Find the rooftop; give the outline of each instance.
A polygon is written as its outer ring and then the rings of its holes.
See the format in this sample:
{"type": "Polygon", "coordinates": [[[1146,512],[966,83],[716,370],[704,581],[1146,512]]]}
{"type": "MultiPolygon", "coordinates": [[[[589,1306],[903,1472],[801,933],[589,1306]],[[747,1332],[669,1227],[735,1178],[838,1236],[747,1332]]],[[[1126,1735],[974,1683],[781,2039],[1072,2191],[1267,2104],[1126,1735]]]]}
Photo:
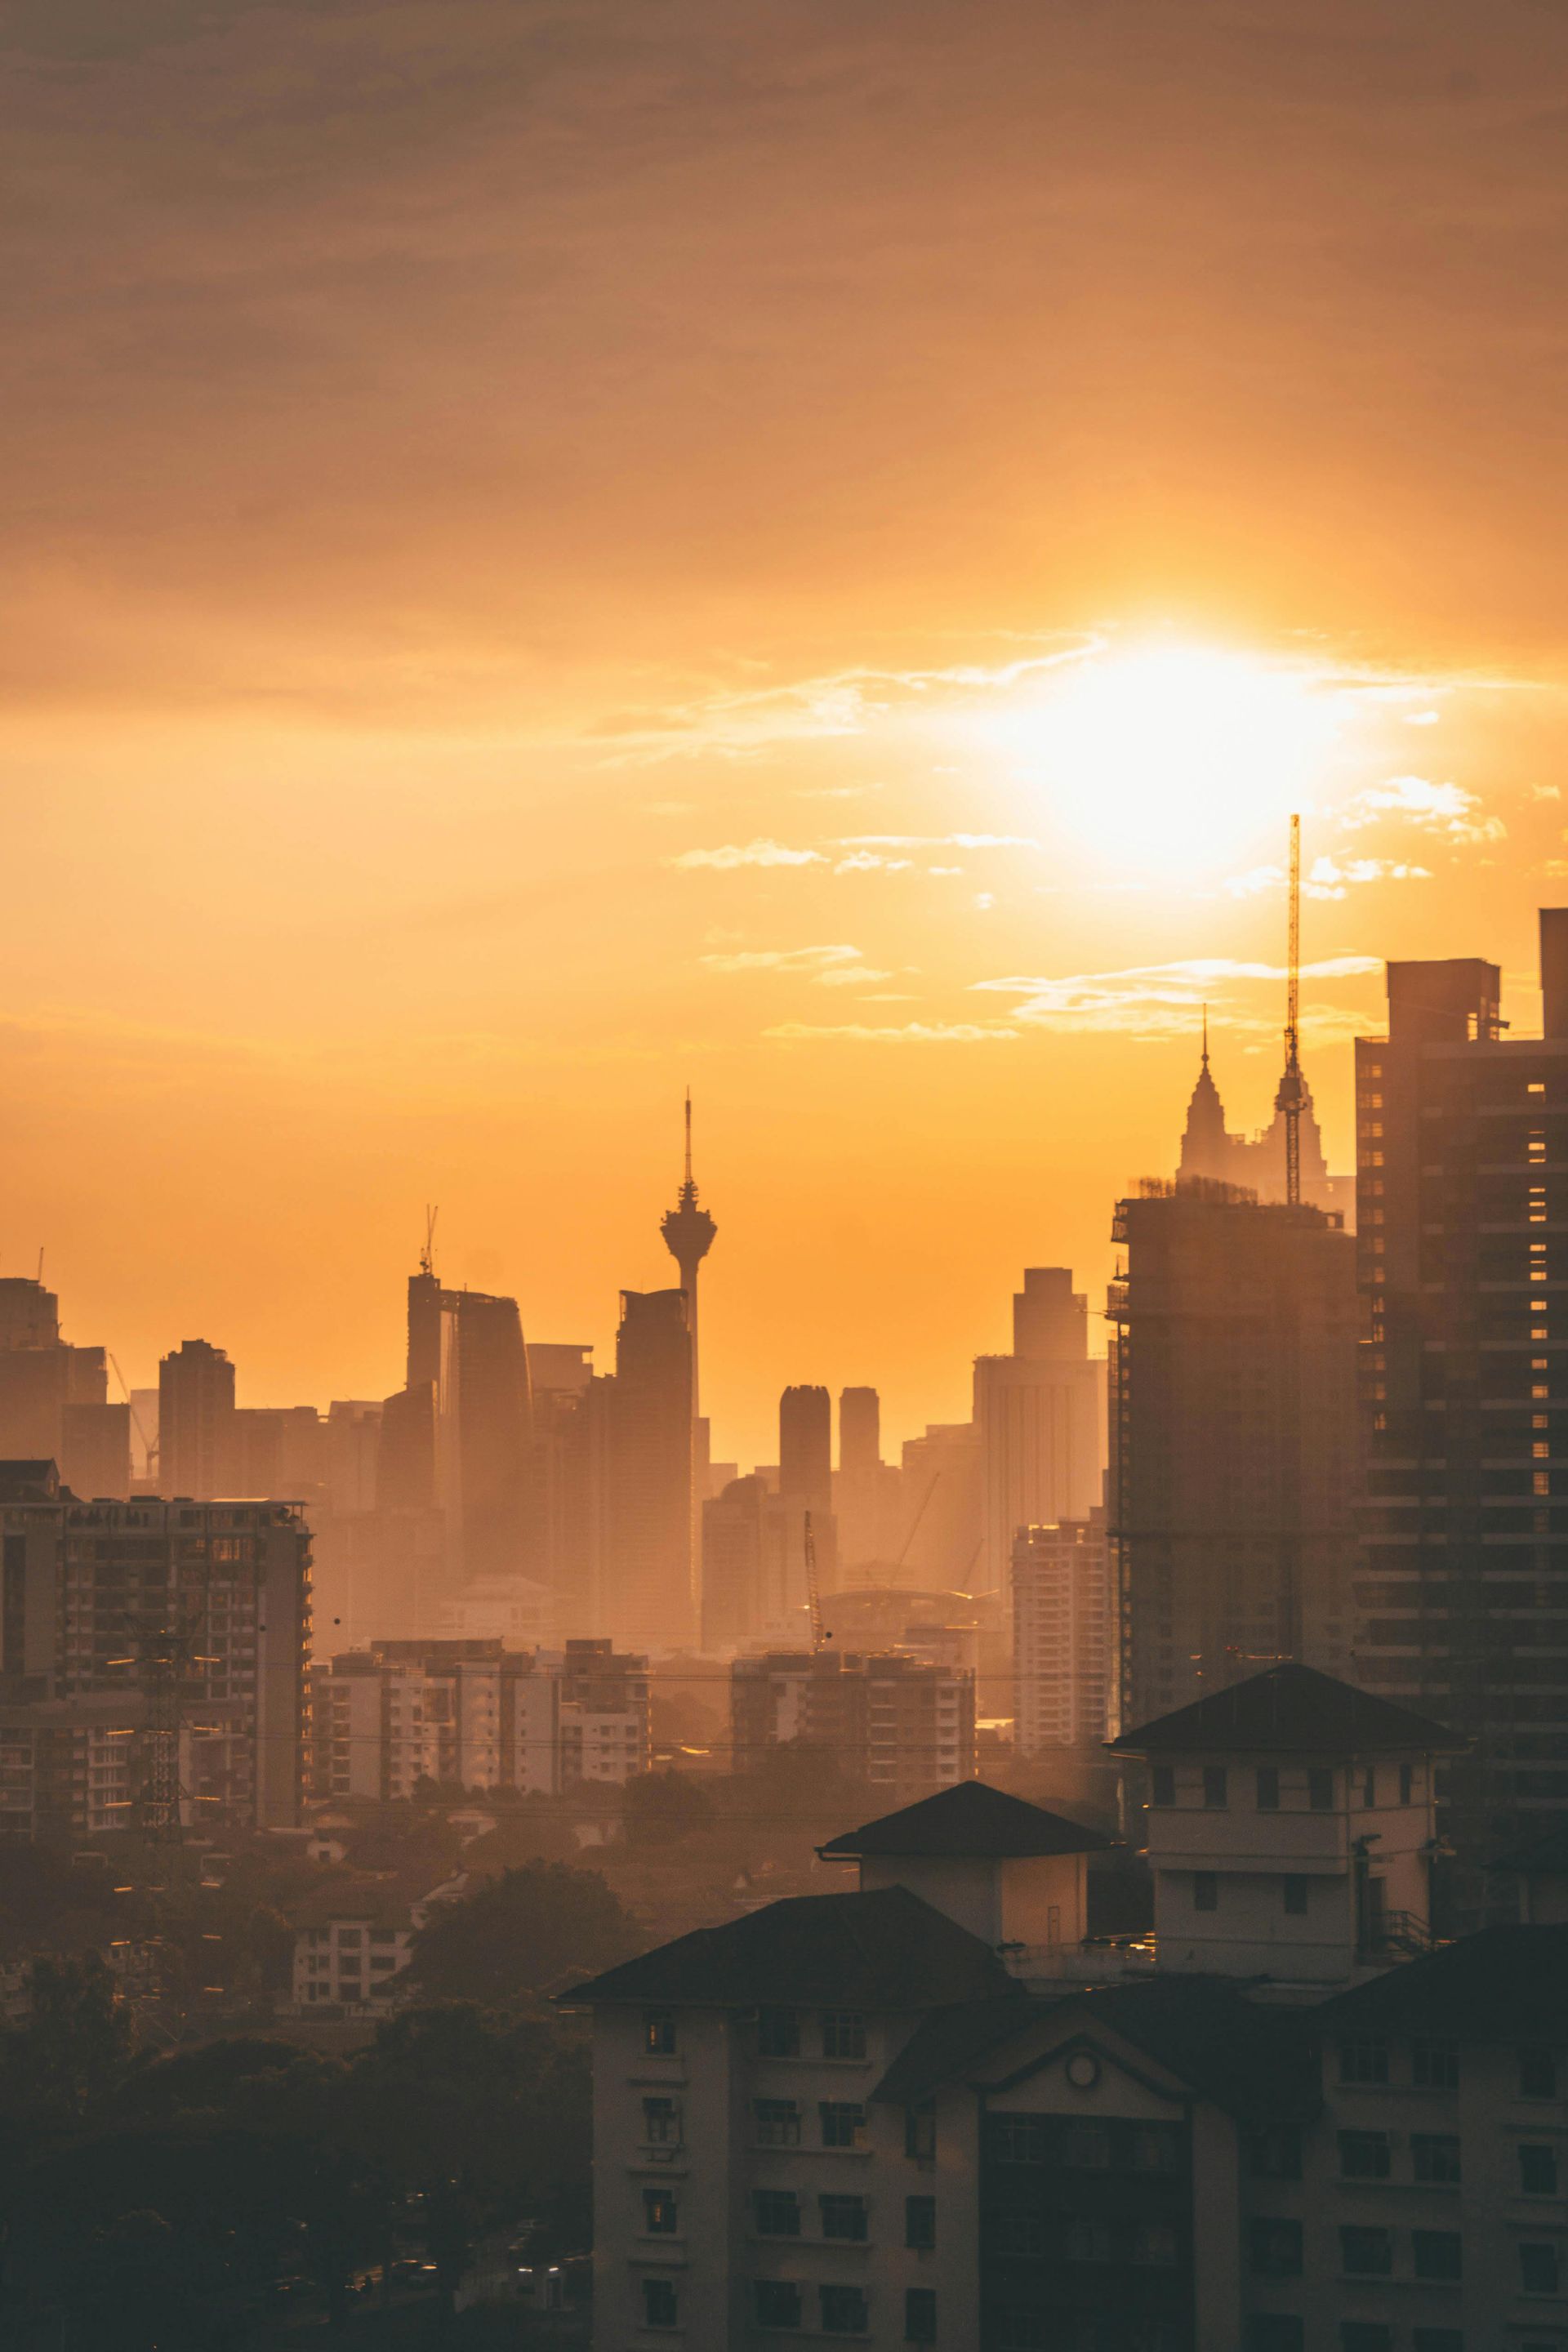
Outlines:
{"type": "Polygon", "coordinates": [[[1011,1990],[1006,1969],[987,1946],[901,1886],[868,1892],[790,1897],[718,1927],[700,1929],[606,1971],[562,1997],[569,2003],[663,2002],[704,2006],[822,2005],[897,2011],[969,2001],[1011,1990]]]}
{"type": "Polygon", "coordinates": [[[1107,1850],[1111,1842],[1102,1834],[980,1780],[971,1780],[957,1783],[834,1839],[817,1850],[824,1859],[960,1856],[987,1859],[1077,1854],[1107,1850]]]}
{"type": "Polygon", "coordinates": [[[1560,2047],[1563,2036],[1564,1987],[1568,1985],[1568,1925],[1509,1926],[1488,1928],[1405,1964],[1326,2003],[1318,2012],[1328,2032],[1431,2033],[1463,2042],[1541,2042],[1560,2047]]]}
{"type": "Polygon", "coordinates": [[[1458,1753],[1470,1743],[1437,1722],[1300,1664],[1289,1662],[1218,1691],[1106,1743],[1112,1752],[1134,1756],[1183,1754],[1258,1753],[1365,1756],[1379,1753],[1458,1753]]]}

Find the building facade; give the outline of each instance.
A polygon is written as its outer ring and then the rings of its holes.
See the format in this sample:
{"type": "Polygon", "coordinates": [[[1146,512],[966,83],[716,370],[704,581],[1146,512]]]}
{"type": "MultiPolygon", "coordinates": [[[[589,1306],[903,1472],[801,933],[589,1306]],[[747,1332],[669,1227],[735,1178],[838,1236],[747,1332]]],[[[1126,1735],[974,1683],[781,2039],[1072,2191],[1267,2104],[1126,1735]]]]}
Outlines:
{"type": "Polygon", "coordinates": [[[1088,1356],[1087,1295],[1073,1292],[1071,1273],[1063,1267],[1026,1268],[1023,1291],[1013,1297],[1014,1344],[1011,1355],[979,1357],[973,1367],[973,1417],[983,1459],[983,1546],[970,1590],[1005,1595],[1016,1538],[1020,1528],[1082,1518],[1103,1502],[1104,1363],[1088,1356]]]}
{"type": "Polygon", "coordinates": [[[817,1651],[779,1652],[735,1658],[731,1668],[731,1758],[734,1771],[757,1770],[763,1750],[798,1741],[828,1752],[842,1772],[899,1793],[921,1791],[972,1779],[975,1769],[974,1671],[900,1652],[860,1652],[827,1648],[817,1651]]]}
{"type": "Polygon", "coordinates": [[[1032,1758],[1058,1748],[1098,1746],[1109,1734],[1116,1631],[1104,1511],[1099,1508],[1082,1519],[1020,1528],[1014,1541],[1011,1573],[1015,1736],[1018,1753],[1032,1758]]]}

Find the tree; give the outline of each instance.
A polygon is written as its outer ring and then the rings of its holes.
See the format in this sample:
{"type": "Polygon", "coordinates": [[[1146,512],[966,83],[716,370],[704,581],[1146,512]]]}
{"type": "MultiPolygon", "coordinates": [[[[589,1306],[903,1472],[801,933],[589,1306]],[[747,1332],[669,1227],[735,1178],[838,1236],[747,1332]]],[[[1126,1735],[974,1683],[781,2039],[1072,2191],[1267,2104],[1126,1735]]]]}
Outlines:
{"type": "Polygon", "coordinates": [[[627,1913],[600,1875],[562,1864],[534,1863],[506,1871],[459,1901],[437,1906],[414,1940],[411,1980],[432,1998],[502,2005],[562,1986],[574,1973],[596,1971],[633,1954],[642,1942],[627,1913]]]}
{"type": "Polygon", "coordinates": [[[638,1775],[626,1783],[623,1800],[623,1820],[628,1842],[639,1845],[668,1844],[712,1825],[715,1806],[708,1791],[689,1775],[674,1770],[638,1775]]]}

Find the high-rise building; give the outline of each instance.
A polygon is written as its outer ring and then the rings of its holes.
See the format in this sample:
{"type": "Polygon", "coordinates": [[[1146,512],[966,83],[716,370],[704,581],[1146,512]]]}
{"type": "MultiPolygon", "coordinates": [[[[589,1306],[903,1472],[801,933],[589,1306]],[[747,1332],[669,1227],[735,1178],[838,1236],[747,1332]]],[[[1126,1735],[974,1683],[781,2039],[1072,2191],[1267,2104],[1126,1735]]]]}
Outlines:
{"type": "Polygon", "coordinates": [[[1358,1256],[1363,1307],[1363,1400],[1369,1450],[1363,1572],[1358,1581],[1357,1675],[1371,1688],[1430,1709],[1475,1740],[1473,1753],[1448,1765],[1446,1786],[1447,1831],[1469,1858],[1568,1810],[1568,908],[1541,912],[1543,1036],[1501,1034],[1499,967],[1476,959],[1389,964],[1387,1035],[1357,1041],[1358,1256]]]}
{"type": "Polygon", "coordinates": [[[801,1598],[806,1591],[805,1538],[809,1513],[819,1588],[827,1591],[837,1581],[837,1540],[833,1505],[831,1395],[826,1386],[804,1384],[786,1388],[780,1397],[778,1488],[785,1519],[792,1587],[801,1598]]]}
{"type": "Polygon", "coordinates": [[[973,1423],[928,1425],[921,1437],[906,1440],[901,1450],[902,1527],[894,1562],[900,1581],[933,1590],[973,1591],[984,1545],[984,1457],[979,1433],[973,1423]]]}
{"type": "Polygon", "coordinates": [[[825,1750],[845,1775],[909,1794],[971,1779],[975,1769],[974,1675],[973,1669],[898,1652],[872,1653],[831,1647],[815,1651],[773,1652],[734,1659],[731,1672],[732,1769],[739,1773],[758,1770],[766,1748],[796,1741],[825,1750]]]}
{"type": "Polygon", "coordinates": [[[598,1575],[600,1621],[610,1633],[641,1650],[690,1647],[698,1632],[698,1597],[695,1590],[691,1354],[687,1293],[676,1289],[651,1293],[622,1292],[614,1385],[606,1383],[602,1555],[598,1575]]]}
{"type": "Polygon", "coordinates": [[[1112,1326],[1110,1515],[1119,1613],[1118,1706],[1121,1723],[1145,1719],[1283,1658],[1342,1673],[1348,1664],[1357,1448],[1354,1390],[1357,1325],[1354,1244],[1332,1214],[1308,1205],[1261,1204],[1238,1190],[1201,1181],[1172,1186],[1152,1181],[1118,1206],[1113,1235],[1127,1255],[1108,1299],[1112,1326]]]}
{"type": "MultiPolygon", "coordinates": [[[[1178,1181],[1219,1182],[1248,1189],[1261,1201],[1283,1202],[1287,1200],[1286,1118],[1278,1101],[1268,1127],[1250,1138],[1227,1130],[1224,1107],[1211,1070],[1205,1015],[1199,1075],[1190,1100],[1180,1152],[1178,1181]]],[[[1354,1206],[1354,1180],[1349,1175],[1330,1173],[1310,1090],[1302,1076],[1300,1128],[1300,1196],[1303,1201],[1348,1220],[1354,1206]]]]}
{"type": "Polygon", "coordinates": [[[236,1372],[225,1351],[203,1339],[188,1339],[161,1360],[159,1388],[159,1481],[163,1496],[202,1500],[239,1491],[236,1458],[236,1372]]]}
{"type": "Polygon", "coordinates": [[[879,1393],[871,1387],[846,1387],[839,1398],[839,1464],[833,1486],[840,1581],[852,1580],[857,1570],[888,1570],[896,1560],[903,1538],[903,1482],[899,1467],[882,1461],[879,1393]]]}
{"type": "Polygon", "coordinates": [[[15,1276],[0,1280],[0,1457],[53,1460],[78,1493],[123,1498],[131,1486],[131,1428],[128,1406],[108,1403],[107,1352],[100,1347],[74,1347],[60,1337],[57,1297],[37,1280],[15,1276]]]}
{"type": "Polygon", "coordinates": [[[1087,1296],[1074,1291],[1069,1269],[1037,1266],[1025,1271],[1023,1292],[1014,1295],[1014,1346],[1010,1356],[980,1356],[973,1366],[974,1422],[983,1454],[984,1546],[973,1590],[1005,1593],[1015,1538],[1020,1528],[1083,1518],[1102,1501],[1104,1364],[1088,1355],[1087,1296]]]}
{"type": "Polygon", "coordinates": [[[792,1580],[786,1567],[786,1521],[782,1498],[755,1475],[732,1480],[702,1507],[701,1647],[710,1654],[721,1653],[757,1638],[794,1640],[805,1628],[797,1597],[792,1600],[792,1580]]]}
{"type": "Polygon", "coordinates": [[[1029,1758],[1060,1748],[1093,1748],[1106,1738],[1110,1719],[1111,1668],[1116,1654],[1104,1511],[1096,1509],[1087,1519],[1019,1528],[1012,1558],[1016,1745],[1019,1754],[1029,1758]]]}

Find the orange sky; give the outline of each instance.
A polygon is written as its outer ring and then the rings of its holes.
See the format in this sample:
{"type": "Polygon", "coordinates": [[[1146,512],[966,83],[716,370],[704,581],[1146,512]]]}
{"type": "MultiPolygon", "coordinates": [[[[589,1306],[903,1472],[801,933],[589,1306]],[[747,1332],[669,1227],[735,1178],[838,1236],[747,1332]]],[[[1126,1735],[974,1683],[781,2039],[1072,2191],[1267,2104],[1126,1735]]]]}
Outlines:
{"type": "Polygon", "coordinates": [[[1336,1165],[1349,1158],[1348,1034],[1375,1015],[1383,955],[1490,954],[1529,1026],[1535,905],[1565,894],[1562,597],[1566,21],[1537,5],[1341,0],[1301,13],[1241,0],[746,0],[0,1],[7,140],[1,746],[8,881],[0,944],[0,1271],[31,1271],[41,1243],[74,1339],[107,1340],[135,1381],[196,1333],[230,1349],[247,1402],[384,1393],[398,1378],[401,1286],[435,1198],[448,1277],[517,1290],[531,1336],[612,1341],[616,1289],[668,1277],[656,1221],[674,1192],[680,1088],[696,1089],[702,1189],[721,1224],[707,1283],[705,1391],[721,1454],[771,1457],[777,1389],[802,1379],[879,1383],[890,1438],[966,1411],[968,1358],[1005,1342],[1007,1299],[1025,1262],[1067,1262],[1100,1285],[1116,1191],[1172,1161],[1205,997],[1233,1124],[1261,1120],[1276,1077],[1283,814],[1303,805],[1310,867],[1307,1056],[1336,1165]]]}

